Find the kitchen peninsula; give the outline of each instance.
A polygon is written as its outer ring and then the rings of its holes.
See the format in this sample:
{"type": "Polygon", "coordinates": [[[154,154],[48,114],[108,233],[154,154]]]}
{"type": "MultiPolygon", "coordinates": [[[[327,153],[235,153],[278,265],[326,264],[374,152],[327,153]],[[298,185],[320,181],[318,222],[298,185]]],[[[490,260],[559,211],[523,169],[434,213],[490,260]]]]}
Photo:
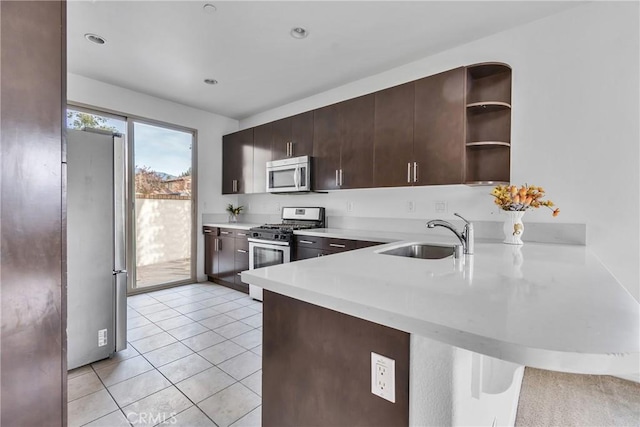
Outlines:
{"type": "Polygon", "coordinates": [[[585,246],[528,243],[522,247],[491,243],[477,243],[475,254],[461,259],[449,258],[429,260],[391,256],[380,252],[410,243],[405,241],[241,273],[244,281],[264,288],[263,422],[267,425],[319,424],[418,425],[428,423],[463,423],[461,417],[472,415],[477,423],[509,424],[509,411],[503,407],[517,401],[523,366],[577,373],[606,374],[627,374],[637,370],[640,352],[639,305],[585,246]],[[371,394],[371,351],[396,359],[396,404],[371,394]],[[489,408],[477,409],[474,400],[504,395],[504,402],[489,401],[489,408]]]}

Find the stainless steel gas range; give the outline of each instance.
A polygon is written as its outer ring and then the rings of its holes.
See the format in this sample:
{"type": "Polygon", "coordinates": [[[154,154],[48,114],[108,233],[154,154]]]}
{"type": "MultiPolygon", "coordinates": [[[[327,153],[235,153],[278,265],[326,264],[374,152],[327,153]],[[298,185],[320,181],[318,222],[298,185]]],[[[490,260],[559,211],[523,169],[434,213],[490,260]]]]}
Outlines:
{"type": "MultiPolygon", "coordinates": [[[[293,239],[293,231],[298,230],[325,227],[325,209],[321,207],[284,207],[282,211],[282,224],[268,224],[250,229],[249,246],[249,270],[291,262],[291,243],[293,239]]],[[[262,288],[254,285],[249,285],[249,292],[251,297],[262,302],[262,288]]]]}

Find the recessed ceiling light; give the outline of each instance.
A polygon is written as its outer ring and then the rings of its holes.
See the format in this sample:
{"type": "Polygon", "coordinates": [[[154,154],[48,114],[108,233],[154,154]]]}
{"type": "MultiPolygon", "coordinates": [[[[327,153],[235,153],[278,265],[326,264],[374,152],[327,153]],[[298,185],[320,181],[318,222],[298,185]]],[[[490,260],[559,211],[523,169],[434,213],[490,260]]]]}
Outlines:
{"type": "Polygon", "coordinates": [[[105,44],[106,40],[102,37],[98,35],[89,33],[87,33],[83,36],[89,41],[100,45],[105,44]]]}
{"type": "Polygon", "coordinates": [[[204,83],[211,85],[219,84],[218,83],[218,81],[214,79],[212,79],[208,78],[204,80],[204,83]]]}
{"type": "Polygon", "coordinates": [[[290,33],[293,38],[300,39],[306,38],[308,36],[308,32],[305,28],[301,27],[295,27],[291,29],[290,33]]]}
{"type": "Polygon", "coordinates": [[[215,13],[217,9],[213,4],[207,3],[208,4],[204,4],[203,9],[204,12],[210,14],[215,13]]]}

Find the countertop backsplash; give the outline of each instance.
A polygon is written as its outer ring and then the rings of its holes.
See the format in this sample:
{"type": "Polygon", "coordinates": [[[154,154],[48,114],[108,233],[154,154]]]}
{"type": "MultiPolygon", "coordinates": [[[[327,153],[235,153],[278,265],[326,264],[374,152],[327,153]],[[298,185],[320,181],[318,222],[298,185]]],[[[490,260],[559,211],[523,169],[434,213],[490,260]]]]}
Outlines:
{"type": "MultiPolygon", "coordinates": [[[[327,216],[327,228],[355,230],[368,230],[436,235],[451,235],[450,231],[440,228],[427,230],[426,225],[427,219],[407,219],[361,217],[347,216],[327,216]]],[[[586,224],[560,223],[546,223],[527,222],[525,218],[526,233],[523,241],[528,242],[586,245],[587,241],[586,224]]],[[[476,239],[502,239],[503,234],[501,221],[473,221],[476,239]]],[[[261,224],[265,223],[281,223],[281,217],[277,214],[240,214],[237,222],[261,224]]],[[[204,213],[202,217],[202,223],[228,223],[228,215],[221,213],[204,213]]],[[[456,228],[462,229],[464,223],[460,220],[449,220],[456,228]]]]}

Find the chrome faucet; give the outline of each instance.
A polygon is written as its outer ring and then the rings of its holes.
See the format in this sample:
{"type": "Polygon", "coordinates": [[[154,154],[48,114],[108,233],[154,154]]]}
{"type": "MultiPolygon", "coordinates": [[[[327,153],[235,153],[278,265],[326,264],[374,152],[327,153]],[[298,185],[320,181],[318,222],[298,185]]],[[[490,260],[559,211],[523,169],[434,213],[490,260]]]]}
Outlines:
{"type": "Polygon", "coordinates": [[[457,236],[461,243],[463,248],[464,253],[469,255],[473,254],[474,248],[474,231],[473,224],[467,220],[457,213],[454,213],[454,215],[462,219],[465,223],[464,229],[461,233],[450,223],[446,221],[438,219],[429,221],[426,223],[427,228],[434,228],[437,226],[445,227],[451,231],[457,236]]]}

